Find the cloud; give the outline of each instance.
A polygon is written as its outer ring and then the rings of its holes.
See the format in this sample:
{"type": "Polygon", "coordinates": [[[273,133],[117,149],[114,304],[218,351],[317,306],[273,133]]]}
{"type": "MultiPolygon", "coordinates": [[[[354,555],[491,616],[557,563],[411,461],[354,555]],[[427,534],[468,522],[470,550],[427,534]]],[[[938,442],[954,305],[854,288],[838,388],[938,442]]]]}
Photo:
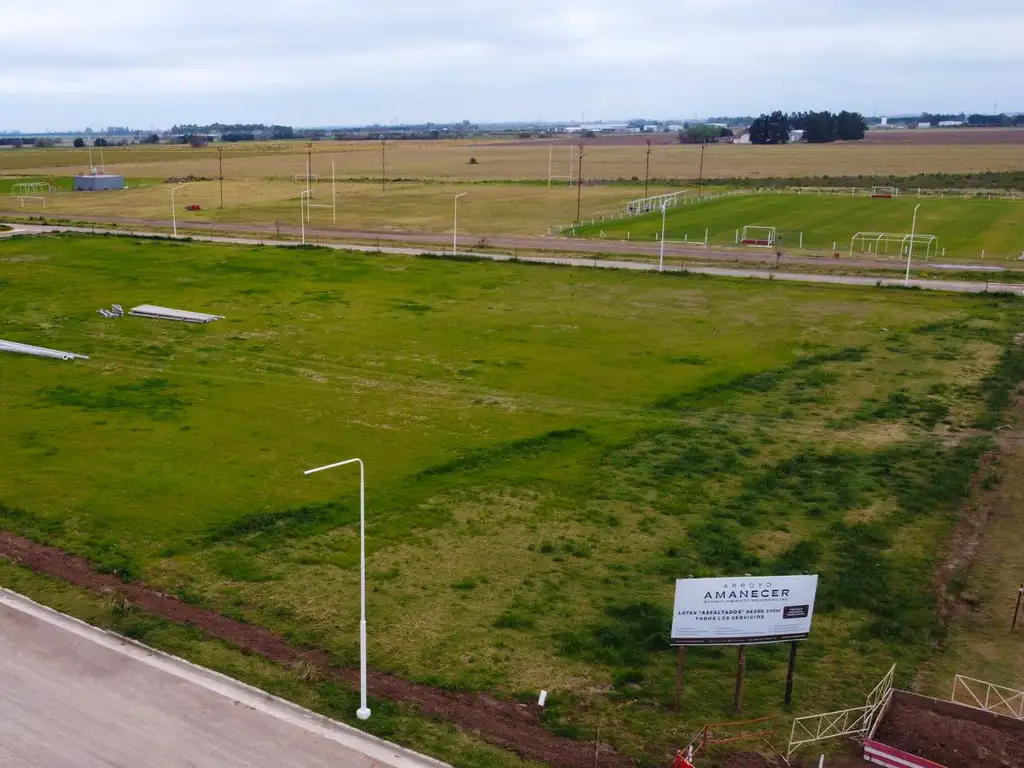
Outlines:
{"type": "Polygon", "coordinates": [[[234,0],[136,0],[122,11],[98,10],[77,0],[49,0],[42,11],[22,2],[5,10],[0,30],[0,128],[31,130],[113,124],[165,127],[177,122],[252,121],[312,125],[435,120],[570,119],[586,112],[587,119],[756,113],[768,109],[852,108],[869,113],[990,109],[993,103],[1012,109],[1024,63],[1024,52],[1017,39],[1024,26],[1024,7],[1008,0],[977,0],[970,4],[948,0],[794,0],[777,4],[754,0],[517,0],[379,0],[376,4],[343,0],[238,1],[234,0]]]}

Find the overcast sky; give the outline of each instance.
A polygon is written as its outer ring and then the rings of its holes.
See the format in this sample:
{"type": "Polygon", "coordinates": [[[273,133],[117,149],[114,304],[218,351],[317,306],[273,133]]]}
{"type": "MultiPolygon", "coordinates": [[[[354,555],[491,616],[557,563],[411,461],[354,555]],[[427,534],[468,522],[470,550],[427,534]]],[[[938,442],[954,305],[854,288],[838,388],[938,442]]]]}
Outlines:
{"type": "Polygon", "coordinates": [[[875,116],[898,112],[1024,110],[1024,3],[1019,0],[445,0],[136,0],[114,4],[67,0],[11,1],[0,7],[0,129],[41,130],[124,125],[161,128],[177,123],[258,122],[304,126],[402,122],[597,119],[755,114],[765,110],[851,109],[875,116]]]}

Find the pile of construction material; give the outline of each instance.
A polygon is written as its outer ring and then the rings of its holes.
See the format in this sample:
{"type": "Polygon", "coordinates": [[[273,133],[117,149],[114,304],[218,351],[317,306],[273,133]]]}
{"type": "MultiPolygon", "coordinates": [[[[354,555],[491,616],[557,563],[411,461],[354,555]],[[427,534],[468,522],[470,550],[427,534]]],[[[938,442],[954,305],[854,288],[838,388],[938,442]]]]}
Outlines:
{"type": "Polygon", "coordinates": [[[106,318],[114,318],[123,317],[125,313],[121,305],[117,304],[113,304],[110,310],[100,308],[97,313],[106,318]]]}
{"type": "Polygon", "coordinates": [[[150,305],[141,305],[131,309],[128,314],[132,316],[192,323],[207,323],[217,320],[224,319],[224,317],[210,314],[194,312],[150,305]]]}
{"type": "Polygon", "coordinates": [[[40,357],[64,360],[72,360],[76,359],[87,360],[88,356],[57,350],[14,342],[2,340],[0,340],[0,351],[3,351],[40,357]]]}

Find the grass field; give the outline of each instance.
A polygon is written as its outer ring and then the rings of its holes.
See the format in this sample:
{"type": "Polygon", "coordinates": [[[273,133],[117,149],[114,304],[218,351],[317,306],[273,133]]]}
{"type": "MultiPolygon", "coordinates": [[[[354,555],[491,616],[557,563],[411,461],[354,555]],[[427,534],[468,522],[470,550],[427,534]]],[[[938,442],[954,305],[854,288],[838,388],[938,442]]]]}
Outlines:
{"type": "MultiPolygon", "coordinates": [[[[704,178],[748,178],[881,175],[907,176],[919,173],[961,173],[1024,170],[1020,144],[958,144],[955,149],[942,145],[854,143],[823,145],[762,146],[712,145],[704,151],[704,178]]],[[[393,179],[472,181],[493,180],[540,181],[548,178],[549,144],[543,141],[525,146],[482,142],[388,142],[386,154],[387,176],[393,179]]],[[[195,149],[182,146],[132,146],[105,150],[105,161],[108,171],[141,178],[218,177],[217,148],[195,149]]],[[[290,179],[306,170],[305,142],[256,142],[224,146],[224,176],[229,179],[290,179]]],[[[338,178],[380,178],[381,154],[378,142],[324,142],[314,144],[313,173],[328,178],[332,160],[336,163],[338,178]]],[[[89,170],[89,155],[86,149],[51,149],[0,150],[0,175],[68,175],[89,170]]],[[[584,179],[625,180],[645,177],[645,145],[629,146],[588,146],[585,152],[583,175],[584,179]]],[[[652,178],[693,180],[698,177],[701,151],[697,145],[655,145],[651,160],[652,178]]],[[[554,148],[554,174],[569,174],[569,147],[554,148]]]]}
{"type": "MultiPolygon", "coordinates": [[[[450,232],[454,194],[468,192],[460,207],[461,231],[482,238],[503,234],[539,234],[576,219],[577,193],[562,182],[548,189],[549,144],[516,145],[480,142],[389,142],[386,153],[388,189],[380,191],[381,153],[377,142],[319,142],[314,147],[312,169],[320,178],[317,204],[328,204],[331,163],[337,170],[339,227],[352,229],[450,232]]],[[[824,146],[762,147],[715,145],[704,151],[704,178],[748,180],[810,176],[855,177],[872,174],[960,173],[1024,170],[1018,144],[962,144],[953,151],[947,146],[853,143],[824,146]]],[[[181,195],[180,224],[200,226],[207,221],[268,224],[296,222],[300,187],[293,178],[305,172],[307,153],[303,142],[233,144],[224,148],[225,206],[221,211],[219,185],[216,181],[195,181],[181,195]],[[184,204],[200,204],[204,211],[185,214],[184,204]]],[[[130,217],[165,221],[170,218],[169,178],[216,179],[220,172],[215,148],[197,149],[181,146],[130,146],[105,151],[106,170],[124,175],[133,189],[122,192],[85,195],[61,192],[47,196],[46,204],[0,200],[0,209],[28,215],[130,217]]],[[[616,213],[628,200],[643,196],[645,146],[587,146],[582,177],[591,182],[583,191],[580,210],[583,220],[616,213]]],[[[49,181],[63,190],[70,189],[72,176],[89,168],[87,149],[25,149],[0,152],[0,196],[14,183],[28,178],[49,181]]],[[[652,154],[650,194],[656,194],[679,184],[699,175],[700,147],[660,144],[652,154]]],[[[553,173],[569,174],[571,146],[555,147],[553,173]]],[[[332,222],[328,209],[314,211],[319,227],[332,222]]],[[[820,229],[826,214],[821,215],[807,223],[820,229]]]]}
{"type": "MultiPolygon", "coordinates": [[[[577,192],[564,185],[549,189],[542,185],[448,183],[444,184],[394,183],[384,192],[377,183],[337,183],[337,228],[379,231],[452,232],[454,195],[466,192],[459,205],[459,232],[484,237],[500,234],[544,235],[549,227],[573,220],[576,214],[577,192]]],[[[192,182],[176,194],[178,225],[201,227],[206,222],[299,226],[299,195],[305,185],[291,181],[225,181],[224,190],[225,207],[221,211],[219,183],[215,181],[192,182]],[[184,206],[191,204],[201,204],[201,212],[186,212],[184,206]]],[[[67,193],[47,195],[46,204],[29,201],[24,209],[0,196],[0,209],[33,216],[45,215],[49,217],[103,216],[171,222],[170,191],[173,185],[141,180],[129,180],[130,189],[98,193],[67,193]]],[[[582,210],[590,215],[619,209],[640,191],[617,186],[586,188],[582,210]]],[[[329,207],[311,210],[311,227],[332,227],[332,211],[329,207]]],[[[330,206],[331,185],[329,181],[315,185],[314,205],[330,206]]],[[[0,195],[6,194],[10,186],[6,179],[0,185],[0,195]]],[[[663,186],[651,186],[652,195],[668,190],[663,186]]]]}
{"type": "MultiPolygon", "coordinates": [[[[932,571],[970,474],[1022,368],[1011,341],[1019,329],[1019,303],[1009,298],[957,296],[417,259],[68,236],[0,241],[0,338],[49,345],[93,356],[77,364],[10,356],[0,357],[0,526],[86,555],[111,571],[152,582],[187,599],[269,627],[354,664],[358,610],[357,477],[344,471],[304,478],[304,468],[357,455],[367,460],[371,665],[418,680],[507,696],[553,691],[547,722],[555,732],[592,739],[596,724],[620,750],[657,764],[700,724],[726,715],[735,653],[711,649],[692,652],[682,717],[670,712],[674,657],[665,644],[675,577],[813,571],[822,575],[814,633],[802,652],[795,696],[800,713],[856,704],[894,660],[905,682],[943,639],[928,590],[932,571]],[[94,311],[113,302],[161,304],[224,314],[227,320],[197,328],[137,319],[104,320],[94,311]]],[[[786,648],[758,647],[748,654],[747,714],[780,711],[786,648]]]]}
{"type": "MultiPolygon", "coordinates": [[[[786,251],[797,251],[801,231],[805,248],[830,249],[836,241],[841,252],[847,254],[854,234],[860,231],[910,233],[915,205],[922,204],[917,219],[917,234],[935,234],[948,256],[980,258],[983,248],[989,257],[1018,257],[1024,250],[1024,200],[974,200],[904,197],[892,199],[874,199],[867,197],[822,197],[807,195],[754,194],[728,198],[700,204],[670,208],[666,217],[666,240],[703,242],[706,228],[712,244],[732,245],[735,240],[735,233],[746,225],[773,226],[783,235],[786,251]]],[[[577,236],[594,237],[602,232],[609,238],[654,241],[661,234],[661,216],[660,212],[639,217],[603,222],[577,229],[577,236]]],[[[894,256],[900,255],[897,243],[894,256]]]]}

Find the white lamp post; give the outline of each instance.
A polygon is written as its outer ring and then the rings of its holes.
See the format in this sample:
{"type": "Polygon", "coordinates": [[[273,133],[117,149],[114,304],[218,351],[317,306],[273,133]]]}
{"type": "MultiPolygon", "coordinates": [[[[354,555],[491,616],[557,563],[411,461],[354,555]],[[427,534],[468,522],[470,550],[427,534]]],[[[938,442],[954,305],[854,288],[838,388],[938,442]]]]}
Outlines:
{"type": "Polygon", "coordinates": [[[306,217],[309,211],[309,195],[311,194],[311,190],[305,190],[300,193],[300,211],[301,233],[301,244],[306,245],[305,230],[306,217]]]}
{"type": "Polygon", "coordinates": [[[469,193],[458,193],[454,199],[454,209],[453,232],[453,255],[456,255],[457,251],[457,221],[458,201],[460,197],[464,196],[469,193]]]}
{"type": "Polygon", "coordinates": [[[367,681],[366,624],[365,537],[365,470],[363,461],[358,457],[340,462],[305,471],[304,476],[348,465],[354,463],[358,463],[360,468],[360,706],[356,713],[359,720],[366,720],[371,716],[371,711],[367,705],[367,681]]]}
{"type": "Polygon", "coordinates": [[[177,236],[176,223],[175,193],[185,188],[186,185],[180,185],[171,189],[172,226],[172,231],[174,236],[177,236]]]}
{"type": "Polygon", "coordinates": [[[914,210],[911,233],[910,236],[910,242],[905,280],[905,286],[909,285],[910,272],[913,249],[916,230],[916,220],[919,208],[922,206],[919,203],[914,210]]]}
{"type": "Polygon", "coordinates": [[[659,271],[663,271],[664,265],[665,235],[665,228],[667,204],[663,203],[661,208],[662,216],[662,221],[660,241],[659,271]]]}

